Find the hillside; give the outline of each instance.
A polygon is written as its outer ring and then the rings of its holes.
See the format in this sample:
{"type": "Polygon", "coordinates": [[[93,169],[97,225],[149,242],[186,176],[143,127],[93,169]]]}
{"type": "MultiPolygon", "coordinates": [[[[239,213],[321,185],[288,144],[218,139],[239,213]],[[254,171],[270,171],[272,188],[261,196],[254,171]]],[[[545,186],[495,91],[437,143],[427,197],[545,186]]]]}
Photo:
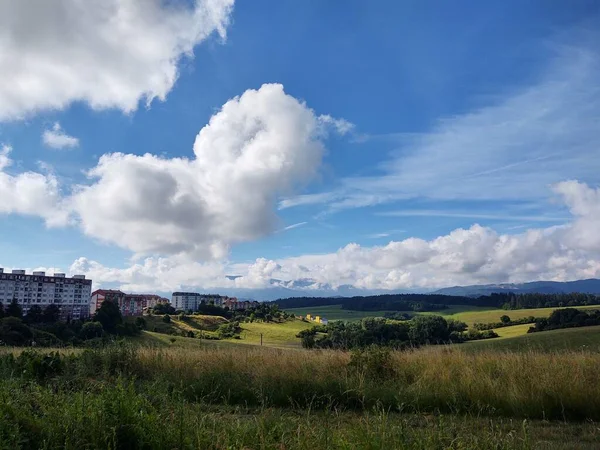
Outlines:
{"type": "MultiPolygon", "coordinates": [[[[470,351],[495,350],[496,351],[513,351],[517,352],[530,351],[540,351],[544,352],[563,351],[585,351],[600,352],[600,326],[593,327],[571,328],[525,334],[513,337],[507,336],[503,338],[481,341],[473,341],[461,345],[461,348],[470,351]]],[[[509,333],[511,328],[519,327],[525,329],[526,326],[518,325],[518,326],[495,330],[498,331],[502,330],[506,333],[509,333]]]]}
{"type": "Polygon", "coordinates": [[[489,295],[493,293],[511,293],[518,294],[539,293],[544,294],[567,293],[577,293],[600,294],[600,279],[588,279],[566,282],[540,281],[516,284],[512,283],[462,286],[447,287],[433,292],[435,294],[475,297],[489,295]]]}
{"type": "MultiPolygon", "coordinates": [[[[143,316],[146,323],[146,331],[170,335],[181,335],[190,331],[196,334],[204,333],[205,335],[212,336],[219,326],[229,321],[221,316],[199,315],[186,315],[184,320],[180,320],[176,315],[171,316],[171,320],[168,324],[163,321],[163,316],[156,315],[154,316],[143,316]]],[[[136,318],[126,318],[130,321],[134,321],[136,318]]]]}

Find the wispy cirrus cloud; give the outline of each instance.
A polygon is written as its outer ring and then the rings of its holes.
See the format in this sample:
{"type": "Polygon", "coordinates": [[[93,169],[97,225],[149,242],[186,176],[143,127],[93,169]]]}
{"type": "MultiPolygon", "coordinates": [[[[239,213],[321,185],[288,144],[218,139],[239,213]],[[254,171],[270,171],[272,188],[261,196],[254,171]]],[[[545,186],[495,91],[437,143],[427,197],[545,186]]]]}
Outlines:
{"type": "Polygon", "coordinates": [[[365,237],[372,239],[378,239],[387,238],[397,234],[404,233],[407,231],[405,230],[390,230],[382,232],[369,234],[365,237]]]}
{"type": "Polygon", "coordinates": [[[543,222],[565,222],[569,220],[569,217],[538,215],[524,215],[500,214],[473,212],[456,212],[444,210],[418,210],[410,210],[388,211],[379,213],[376,215],[394,217],[436,217],[457,218],[476,219],[508,221],[543,222]]]}
{"type": "Polygon", "coordinates": [[[283,228],[283,231],[286,231],[301,227],[307,224],[309,222],[305,221],[303,222],[301,222],[290,225],[283,228]]]}
{"type": "MultiPolygon", "coordinates": [[[[284,200],[279,207],[322,204],[327,212],[393,202],[400,199],[417,198],[440,200],[524,200],[537,201],[548,198],[548,186],[566,179],[575,179],[592,184],[600,181],[600,126],[600,52],[595,45],[582,44],[578,46],[556,46],[554,57],[541,72],[536,82],[496,96],[487,106],[476,108],[468,112],[439,120],[428,132],[392,136],[397,146],[388,160],[380,165],[380,175],[365,177],[348,177],[340,180],[338,188],[330,192],[314,193],[284,200]]],[[[370,139],[366,136],[362,145],[368,146],[370,139]]]]}

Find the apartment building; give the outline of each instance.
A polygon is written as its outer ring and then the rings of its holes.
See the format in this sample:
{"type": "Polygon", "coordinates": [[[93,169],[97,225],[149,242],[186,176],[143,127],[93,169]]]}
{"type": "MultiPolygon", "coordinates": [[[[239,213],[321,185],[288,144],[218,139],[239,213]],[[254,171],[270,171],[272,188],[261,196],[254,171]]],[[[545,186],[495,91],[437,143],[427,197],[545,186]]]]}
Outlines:
{"type": "Polygon", "coordinates": [[[215,306],[224,307],[227,302],[232,301],[237,301],[237,299],[219,295],[211,294],[203,294],[191,292],[174,292],[172,295],[171,305],[177,310],[190,311],[197,311],[202,304],[214,304],[215,306]]]}
{"type": "Polygon", "coordinates": [[[228,308],[231,310],[247,310],[252,308],[258,306],[259,302],[255,301],[239,301],[235,298],[231,298],[224,301],[223,306],[228,308]]]}
{"type": "Polygon", "coordinates": [[[3,268],[0,268],[0,302],[6,305],[16,300],[26,315],[31,307],[36,305],[43,309],[52,303],[60,307],[62,320],[69,318],[76,319],[89,317],[89,306],[92,280],[86,279],[84,275],[74,275],[71,279],[63,273],[46,274],[42,271],[36,271],[31,274],[26,274],[24,270],[13,270],[9,273],[5,273],[3,268]]]}
{"type": "Polygon", "coordinates": [[[123,316],[141,316],[146,309],[151,308],[160,303],[169,303],[168,299],[159,296],[155,294],[127,294],[119,290],[101,289],[92,292],[89,306],[90,314],[93,315],[105,300],[116,302],[123,316]]]}

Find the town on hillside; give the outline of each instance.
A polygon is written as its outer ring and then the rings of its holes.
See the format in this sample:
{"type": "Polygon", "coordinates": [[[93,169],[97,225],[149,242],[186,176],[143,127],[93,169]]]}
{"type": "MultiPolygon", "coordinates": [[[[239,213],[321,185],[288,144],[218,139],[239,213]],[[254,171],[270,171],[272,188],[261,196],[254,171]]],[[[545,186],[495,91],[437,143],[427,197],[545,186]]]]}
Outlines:
{"type": "Polygon", "coordinates": [[[99,289],[91,291],[93,281],[82,275],[67,277],[65,273],[49,273],[38,271],[28,274],[23,269],[14,269],[9,273],[0,268],[0,304],[7,305],[11,303],[19,304],[25,317],[33,306],[44,308],[52,304],[58,306],[61,319],[84,319],[92,317],[101,307],[104,301],[115,302],[123,317],[132,317],[141,316],[158,305],[170,305],[176,310],[187,312],[198,312],[203,305],[213,305],[230,311],[247,310],[257,305],[257,301],[241,301],[234,297],[211,294],[203,294],[192,292],[174,292],[171,299],[152,293],[128,293],[115,289],[99,289]]]}

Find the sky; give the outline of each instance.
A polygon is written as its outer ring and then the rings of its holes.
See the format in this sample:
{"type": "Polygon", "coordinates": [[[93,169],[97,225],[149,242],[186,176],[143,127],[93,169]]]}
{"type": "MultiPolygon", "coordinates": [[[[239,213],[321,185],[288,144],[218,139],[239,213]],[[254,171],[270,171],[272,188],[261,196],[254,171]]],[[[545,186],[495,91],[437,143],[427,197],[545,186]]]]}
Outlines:
{"type": "Polygon", "coordinates": [[[454,285],[552,280],[561,281],[600,277],[600,30],[600,3],[594,0],[418,1],[349,1],[111,0],[90,3],[79,0],[0,0],[0,267],[85,274],[98,287],[115,287],[134,292],[169,292],[180,290],[241,293],[262,299],[290,290],[315,294],[427,290],[454,285]]]}

